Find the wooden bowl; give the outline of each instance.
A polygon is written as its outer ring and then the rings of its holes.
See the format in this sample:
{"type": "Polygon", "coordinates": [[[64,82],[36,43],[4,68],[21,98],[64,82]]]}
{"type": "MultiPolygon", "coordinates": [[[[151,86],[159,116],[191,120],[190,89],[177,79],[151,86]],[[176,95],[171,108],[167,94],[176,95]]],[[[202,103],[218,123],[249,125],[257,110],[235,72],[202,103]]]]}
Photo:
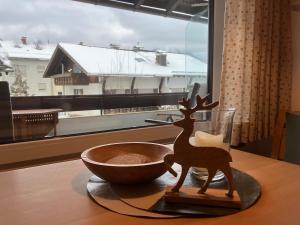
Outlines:
{"type": "Polygon", "coordinates": [[[130,184],[146,182],[153,180],[166,172],[166,169],[163,162],[163,159],[165,155],[172,152],[172,150],[166,146],[152,143],[136,142],[126,142],[122,143],[117,143],[98,146],[92,148],[85,151],[80,155],[87,168],[97,176],[109,182],[123,184],[130,184]]]}

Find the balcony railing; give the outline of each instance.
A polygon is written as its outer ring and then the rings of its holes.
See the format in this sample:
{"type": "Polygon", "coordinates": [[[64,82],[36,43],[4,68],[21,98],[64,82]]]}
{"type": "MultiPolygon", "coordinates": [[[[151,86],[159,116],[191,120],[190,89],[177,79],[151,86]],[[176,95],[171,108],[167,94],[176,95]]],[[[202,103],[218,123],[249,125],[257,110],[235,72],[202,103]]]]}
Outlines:
{"type": "Polygon", "coordinates": [[[178,93],[127,94],[117,95],[94,95],[72,96],[39,96],[17,97],[11,97],[13,113],[14,131],[14,141],[34,140],[58,136],[75,135],[132,128],[150,126],[155,124],[146,122],[150,119],[165,119],[160,114],[173,114],[177,112],[177,107],[171,107],[178,105],[178,101],[185,97],[189,94],[183,91],[178,93]],[[59,111],[66,112],[58,115],[59,111]],[[160,108],[159,106],[172,106],[160,108]]]}
{"type": "Polygon", "coordinates": [[[63,111],[74,111],[97,110],[112,109],[123,108],[146,107],[154,106],[173,105],[177,105],[179,100],[180,100],[184,97],[187,97],[188,92],[178,92],[180,93],[140,94],[131,94],[109,95],[101,95],[63,96],[39,96],[17,97],[13,97],[11,98],[13,110],[32,109],[36,109],[59,108],[63,111]]]}

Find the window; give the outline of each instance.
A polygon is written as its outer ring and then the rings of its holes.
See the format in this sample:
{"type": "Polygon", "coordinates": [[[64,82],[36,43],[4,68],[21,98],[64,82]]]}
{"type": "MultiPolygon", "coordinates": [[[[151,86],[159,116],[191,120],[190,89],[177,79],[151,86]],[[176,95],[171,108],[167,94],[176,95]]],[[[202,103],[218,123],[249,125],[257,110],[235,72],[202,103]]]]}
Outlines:
{"type": "Polygon", "coordinates": [[[83,89],[74,89],[73,92],[74,90],[74,95],[83,95],[83,89]]]}
{"type": "Polygon", "coordinates": [[[39,83],[38,86],[38,90],[42,91],[47,90],[47,84],[45,83],[39,83]]]}
{"type": "MultiPolygon", "coordinates": [[[[64,0],[53,2],[42,0],[37,4],[32,0],[23,0],[21,7],[13,7],[17,0],[6,0],[6,4],[0,7],[0,13],[6,20],[2,27],[21,27],[17,31],[5,32],[0,40],[0,56],[4,55],[13,67],[11,72],[6,76],[1,76],[0,80],[8,81],[10,86],[13,108],[24,108],[24,102],[20,102],[19,96],[26,96],[26,105],[28,109],[45,108],[50,107],[63,109],[58,114],[57,136],[78,134],[136,127],[152,126],[153,124],[144,121],[149,118],[159,118],[164,120],[164,113],[178,113],[177,99],[187,96],[187,92],[193,88],[194,83],[200,83],[200,95],[211,93],[211,83],[212,49],[210,40],[212,36],[213,0],[199,0],[202,4],[193,4],[194,1],[180,1],[176,3],[166,15],[166,10],[170,10],[158,1],[143,1],[143,7],[132,7],[137,13],[127,10],[118,9],[125,0],[116,1],[105,3],[101,1],[97,1],[97,5],[92,5],[96,0],[92,0],[84,4],[79,1],[64,0]],[[25,10],[20,13],[23,8],[31,8],[31,14],[25,10]],[[21,34],[27,37],[17,37],[21,34]],[[101,5],[108,4],[108,8],[101,5]],[[100,21],[97,25],[93,21],[100,21]]],[[[33,135],[27,139],[38,139],[55,135],[51,127],[43,134],[33,135]]]]}
{"type": "Polygon", "coordinates": [[[105,90],[104,94],[109,95],[113,95],[117,94],[117,90],[116,89],[113,89],[109,90],[105,90]]]}

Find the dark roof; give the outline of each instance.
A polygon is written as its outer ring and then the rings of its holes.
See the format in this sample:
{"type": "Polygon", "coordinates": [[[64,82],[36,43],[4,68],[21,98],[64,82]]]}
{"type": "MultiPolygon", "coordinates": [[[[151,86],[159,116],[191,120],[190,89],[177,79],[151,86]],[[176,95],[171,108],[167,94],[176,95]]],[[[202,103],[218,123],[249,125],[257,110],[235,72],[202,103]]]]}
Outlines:
{"type": "Polygon", "coordinates": [[[128,10],[146,13],[156,15],[181,19],[189,20],[195,15],[201,13],[201,22],[208,22],[208,0],[73,0],[98,5],[128,10]]]}

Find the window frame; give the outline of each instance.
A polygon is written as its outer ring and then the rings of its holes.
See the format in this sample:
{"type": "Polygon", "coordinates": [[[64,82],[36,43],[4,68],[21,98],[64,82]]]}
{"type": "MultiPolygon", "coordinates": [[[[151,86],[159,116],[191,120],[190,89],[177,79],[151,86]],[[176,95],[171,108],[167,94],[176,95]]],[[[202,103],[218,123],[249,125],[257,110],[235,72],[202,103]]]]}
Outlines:
{"type": "Polygon", "coordinates": [[[209,101],[212,102],[213,94],[213,86],[214,78],[213,80],[214,68],[214,44],[215,40],[214,33],[214,24],[215,4],[215,0],[209,0],[208,3],[208,8],[209,6],[208,13],[209,13],[208,18],[208,56],[207,81],[207,93],[211,95],[210,96],[209,101]]]}
{"type": "MultiPolygon", "coordinates": [[[[38,152],[35,150],[31,146],[36,146],[34,143],[38,145],[43,145],[43,143],[47,143],[49,146],[53,146],[58,143],[62,144],[61,154],[56,151],[49,152],[49,154],[46,154],[41,151],[40,154],[28,157],[23,154],[24,158],[17,160],[18,161],[22,161],[31,159],[36,158],[47,157],[55,155],[62,155],[68,153],[68,152],[62,143],[62,139],[75,140],[84,139],[90,136],[97,136],[101,139],[102,136],[106,136],[106,134],[112,135],[117,135],[122,132],[122,136],[127,140],[136,130],[143,130],[142,135],[144,131],[151,130],[158,140],[162,135],[168,133],[163,130],[165,129],[176,130],[175,134],[179,130],[170,125],[162,125],[160,126],[153,126],[145,127],[134,129],[124,129],[116,131],[100,131],[96,133],[90,134],[83,134],[81,133],[62,137],[58,136],[50,139],[40,140],[33,140],[24,142],[16,143],[11,143],[7,145],[0,145],[0,152],[4,151],[4,152],[11,148],[17,148],[16,151],[20,146],[20,150],[24,150],[22,146],[27,146],[25,150],[38,152]]],[[[208,11],[208,47],[207,80],[207,93],[211,94],[210,101],[212,100],[213,88],[213,80],[214,42],[214,20],[215,0],[209,0],[208,3],[209,10],[208,11]]],[[[150,138],[143,138],[139,137],[140,141],[150,141],[155,139],[154,137],[150,138]]],[[[11,158],[11,152],[5,162],[15,162],[17,161],[11,158]]],[[[174,132],[170,132],[168,137],[173,136],[174,138],[174,132]]],[[[0,165],[5,163],[1,160],[0,165]]],[[[99,141],[98,144],[100,144],[104,141],[99,141]]],[[[5,157],[3,160],[5,161],[5,157]]]]}

